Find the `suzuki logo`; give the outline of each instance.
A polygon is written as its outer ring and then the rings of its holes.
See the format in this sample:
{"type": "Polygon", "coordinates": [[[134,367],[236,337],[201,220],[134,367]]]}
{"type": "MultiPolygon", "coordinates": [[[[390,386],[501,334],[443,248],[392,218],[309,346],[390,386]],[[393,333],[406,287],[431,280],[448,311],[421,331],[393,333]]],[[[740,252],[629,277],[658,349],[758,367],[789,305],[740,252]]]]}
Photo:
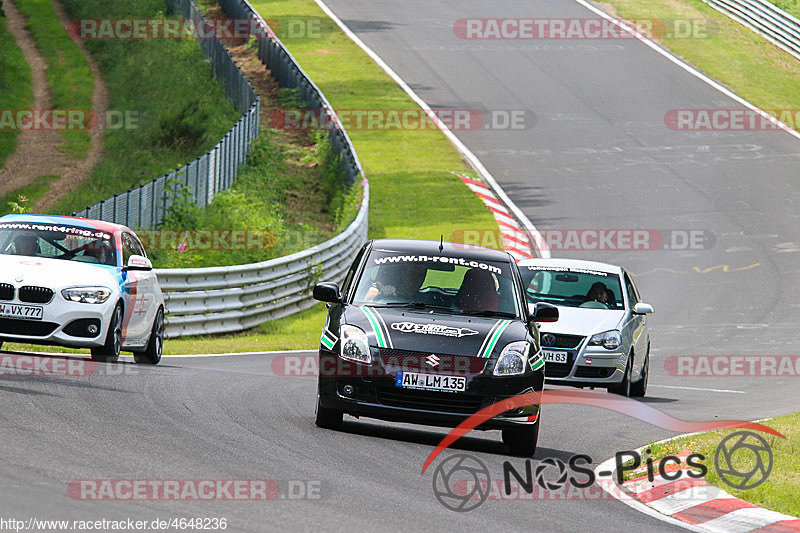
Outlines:
{"type": "Polygon", "coordinates": [[[426,361],[429,366],[435,367],[439,365],[440,360],[436,355],[432,354],[430,356],[426,357],[426,361]]]}
{"type": "Polygon", "coordinates": [[[541,336],[541,344],[544,346],[554,347],[555,345],[556,339],[555,335],[554,335],[550,333],[547,333],[541,336]]]}

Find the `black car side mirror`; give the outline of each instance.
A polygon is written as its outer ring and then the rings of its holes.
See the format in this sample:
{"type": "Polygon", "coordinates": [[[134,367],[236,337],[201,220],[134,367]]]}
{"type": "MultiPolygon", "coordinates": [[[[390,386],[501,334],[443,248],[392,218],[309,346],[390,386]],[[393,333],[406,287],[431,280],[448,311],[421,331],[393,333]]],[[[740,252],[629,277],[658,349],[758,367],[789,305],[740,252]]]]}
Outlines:
{"type": "Polygon", "coordinates": [[[532,309],[529,309],[531,314],[530,320],[533,322],[556,322],[559,318],[559,312],[557,307],[547,303],[539,302],[532,306],[532,309]]]}
{"type": "Polygon", "coordinates": [[[341,299],[340,290],[338,284],[333,282],[321,282],[316,285],[313,290],[313,298],[319,301],[333,303],[340,303],[341,299]]]}

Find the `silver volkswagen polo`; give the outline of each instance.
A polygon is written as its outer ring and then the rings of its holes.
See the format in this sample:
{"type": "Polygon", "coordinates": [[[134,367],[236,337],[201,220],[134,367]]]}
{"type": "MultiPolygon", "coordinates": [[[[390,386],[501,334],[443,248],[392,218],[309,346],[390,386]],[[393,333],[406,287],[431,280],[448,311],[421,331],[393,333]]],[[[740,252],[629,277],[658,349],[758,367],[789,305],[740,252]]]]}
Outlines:
{"type": "Polygon", "coordinates": [[[603,387],[614,393],[626,396],[644,397],[647,388],[650,360],[650,338],[647,325],[647,315],[655,312],[652,306],[641,301],[638,290],[630,276],[622,267],[596,262],[568,259],[530,259],[519,263],[529,305],[544,301],[559,307],[559,321],[541,325],[541,346],[546,363],[545,370],[546,381],[551,383],[584,387],[603,387]]]}

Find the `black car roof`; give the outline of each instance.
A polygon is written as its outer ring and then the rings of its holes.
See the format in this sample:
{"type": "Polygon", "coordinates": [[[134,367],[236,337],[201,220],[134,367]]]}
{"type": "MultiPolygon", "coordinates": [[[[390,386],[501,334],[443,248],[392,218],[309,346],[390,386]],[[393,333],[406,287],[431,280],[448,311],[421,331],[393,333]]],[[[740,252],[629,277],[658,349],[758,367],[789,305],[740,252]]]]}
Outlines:
{"type": "Polygon", "coordinates": [[[372,241],[372,250],[383,250],[407,254],[450,257],[499,262],[514,262],[507,252],[477,246],[443,241],[443,251],[439,251],[440,241],[412,239],[377,239],[372,241]]]}

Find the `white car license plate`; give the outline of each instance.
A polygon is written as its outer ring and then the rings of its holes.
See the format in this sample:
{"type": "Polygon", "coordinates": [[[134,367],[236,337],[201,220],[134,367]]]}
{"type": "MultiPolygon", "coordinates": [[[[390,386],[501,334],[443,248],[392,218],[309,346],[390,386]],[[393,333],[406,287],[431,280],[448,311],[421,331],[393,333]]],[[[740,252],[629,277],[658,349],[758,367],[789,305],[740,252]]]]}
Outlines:
{"type": "Polygon", "coordinates": [[[563,351],[555,351],[543,350],[544,357],[546,362],[559,363],[568,363],[568,353],[563,351]]]}
{"type": "Polygon", "coordinates": [[[43,314],[43,307],[37,306],[31,306],[11,304],[4,304],[0,303],[0,317],[33,320],[42,320],[43,314]]]}
{"type": "Polygon", "coordinates": [[[404,388],[441,391],[446,392],[461,392],[466,390],[466,377],[460,376],[447,376],[409,372],[398,372],[396,380],[396,385],[404,388]]]}

